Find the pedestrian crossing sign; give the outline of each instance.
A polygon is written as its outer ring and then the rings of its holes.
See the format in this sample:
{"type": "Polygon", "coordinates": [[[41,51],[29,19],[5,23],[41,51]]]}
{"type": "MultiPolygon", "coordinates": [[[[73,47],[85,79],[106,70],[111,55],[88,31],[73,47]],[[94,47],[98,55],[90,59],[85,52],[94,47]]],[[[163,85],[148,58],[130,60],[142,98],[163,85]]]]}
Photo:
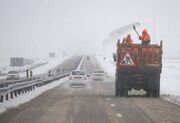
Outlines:
{"type": "Polygon", "coordinates": [[[126,54],[120,63],[120,65],[127,65],[134,66],[135,65],[129,53],[127,52],[126,54]]]}

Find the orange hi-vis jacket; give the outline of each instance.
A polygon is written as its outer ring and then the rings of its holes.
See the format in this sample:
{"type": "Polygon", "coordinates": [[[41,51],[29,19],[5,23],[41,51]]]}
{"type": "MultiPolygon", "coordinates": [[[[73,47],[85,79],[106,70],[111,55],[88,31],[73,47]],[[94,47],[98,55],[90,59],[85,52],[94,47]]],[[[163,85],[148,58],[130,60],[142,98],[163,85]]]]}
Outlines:
{"type": "Polygon", "coordinates": [[[147,33],[143,33],[143,34],[140,38],[141,40],[146,41],[150,41],[151,40],[150,35],[146,32],[147,33]]]}
{"type": "Polygon", "coordinates": [[[130,38],[125,38],[125,44],[126,44],[128,45],[133,44],[133,40],[130,38]]]}

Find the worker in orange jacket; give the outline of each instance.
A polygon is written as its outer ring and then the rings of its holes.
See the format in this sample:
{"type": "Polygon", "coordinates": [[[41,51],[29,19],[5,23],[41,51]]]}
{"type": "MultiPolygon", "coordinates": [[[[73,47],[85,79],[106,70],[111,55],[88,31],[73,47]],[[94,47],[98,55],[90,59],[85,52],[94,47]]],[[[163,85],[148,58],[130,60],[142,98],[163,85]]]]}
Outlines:
{"type": "Polygon", "coordinates": [[[126,38],[125,37],[123,42],[125,43],[123,44],[129,45],[133,44],[133,41],[130,34],[128,34],[126,38]]]}
{"type": "Polygon", "coordinates": [[[151,40],[150,36],[146,29],[144,29],[142,33],[142,36],[139,37],[140,40],[142,40],[142,45],[149,45],[149,44],[151,40]]]}

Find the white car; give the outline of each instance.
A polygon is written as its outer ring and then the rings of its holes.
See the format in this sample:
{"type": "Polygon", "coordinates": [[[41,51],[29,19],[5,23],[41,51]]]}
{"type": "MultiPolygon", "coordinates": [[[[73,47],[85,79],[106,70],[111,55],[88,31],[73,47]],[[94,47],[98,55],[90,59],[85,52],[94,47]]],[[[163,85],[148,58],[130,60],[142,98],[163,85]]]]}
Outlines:
{"type": "Polygon", "coordinates": [[[19,73],[16,71],[9,71],[6,79],[9,80],[19,80],[19,73]]]}
{"type": "Polygon", "coordinates": [[[72,71],[69,77],[70,82],[71,80],[71,85],[76,85],[79,86],[77,85],[81,86],[82,85],[86,85],[86,80],[87,82],[88,78],[85,71],[83,70],[75,70],[73,71],[72,71]]]}
{"type": "Polygon", "coordinates": [[[92,79],[95,80],[104,80],[106,77],[106,73],[102,70],[94,70],[92,73],[92,79]]]}

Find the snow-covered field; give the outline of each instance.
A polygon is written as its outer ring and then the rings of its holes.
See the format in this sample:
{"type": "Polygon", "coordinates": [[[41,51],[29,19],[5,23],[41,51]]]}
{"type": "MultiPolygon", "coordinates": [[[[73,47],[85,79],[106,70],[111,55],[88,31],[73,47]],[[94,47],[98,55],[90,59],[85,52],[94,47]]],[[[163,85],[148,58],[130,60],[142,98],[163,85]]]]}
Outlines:
{"type": "MultiPolygon", "coordinates": [[[[161,95],[167,95],[180,96],[180,59],[164,58],[163,61],[163,66],[161,76],[161,86],[160,90],[161,95]]],[[[96,56],[97,61],[99,62],[101,66],[110,76],[114,77],[115,75],[115,63],[114,63],[112,58],[108,57],[106,57],[105,61],[103,56],[96,56]]]]}
{"type": "MultiPolygon", "coordinates": [[[[32,91],[21,95],[13,99],[11,99],[2,103],[0,103],[0,113],[4,112],[5,111],[10,108],[16,107],[27,102],[28,102],[41,94],[46,91],[56,87],[64,82],[68,80],[68,77],[66,77],[61,79],[48,84],[37,88],[34,88],[36,89],[32,91]]],[[[41,70],[40,68],[35,72],[45,72],[45,71],[53,68],[61,63],[66,59],[67,59],[67,57],[63,59],[55,59],[51,61],[53,62],[50,62],[50,63],[46,65],[46,68],[42,68],[41,70]]],[[[83,62],[84,58],[85,57],[83,57],[77,68],[77,70],[79,70],[83,62]]],[[[44,67],[43,65],[42,67],[44,67]]]]}
{"type": "MultiPolygon", "coordinates": [[[[57,58],[53,58],[45,60],[38,60],[30,66],[29,65],[27,66],[23,66],[25,67],[21,68],[26,70],[33,67],[34,66],[39,64],[43,64],[42,65],[38,65],[40,66],[34,68],[33,70],[32,68],[33,74],[34,75],[38,75],[46,73],[48,73],[49,70],[55,67],[60,64],[65,60],[69,58],[70,57],[55,57],[57,58]]],[[[23,72],[19,74],[20,77],[24,77],[26,76],[26,72],[23,72]]],[[[5,76],[0,76],[0,79],[6,79],[7,75],[3,75],[5,76]]],[[[8,68],[11,70],[13,68],[7,67],[8,68]]]]}
{"type": "Polygon", "coordinates": [[[165,58],[167,59],[163,59],[163,65],[161,77],[161,94],[166,94],[180,96],[180,59],[165,58]]]}
{"type": "Polygon", "coordinates": [[[25,65],[21,67],[14,67],[10,66],[8,62],[10,62],[6,60],[5,62],[5,60],[0,62],[0,68],[1,74],[7,74],[8,72],[13,70],[21,72],[27,70],[28,69],[32,69],[47,63],[48,61],[47,60],[39,59],[32,59],[33,61],[33,63],[29,65],[25,65]]]}
{"type": "Polygon", "coordinates": [[[70,57],[67,57],[69,56],[65,57],[58,57],[51,59],[48,60],[48,63],[42,66],[38,67],[37,68],[33,70],[33,75],[37,75],[41,74],[48,73],[49,70],[56,67],[57,66],[70,57]]]}

